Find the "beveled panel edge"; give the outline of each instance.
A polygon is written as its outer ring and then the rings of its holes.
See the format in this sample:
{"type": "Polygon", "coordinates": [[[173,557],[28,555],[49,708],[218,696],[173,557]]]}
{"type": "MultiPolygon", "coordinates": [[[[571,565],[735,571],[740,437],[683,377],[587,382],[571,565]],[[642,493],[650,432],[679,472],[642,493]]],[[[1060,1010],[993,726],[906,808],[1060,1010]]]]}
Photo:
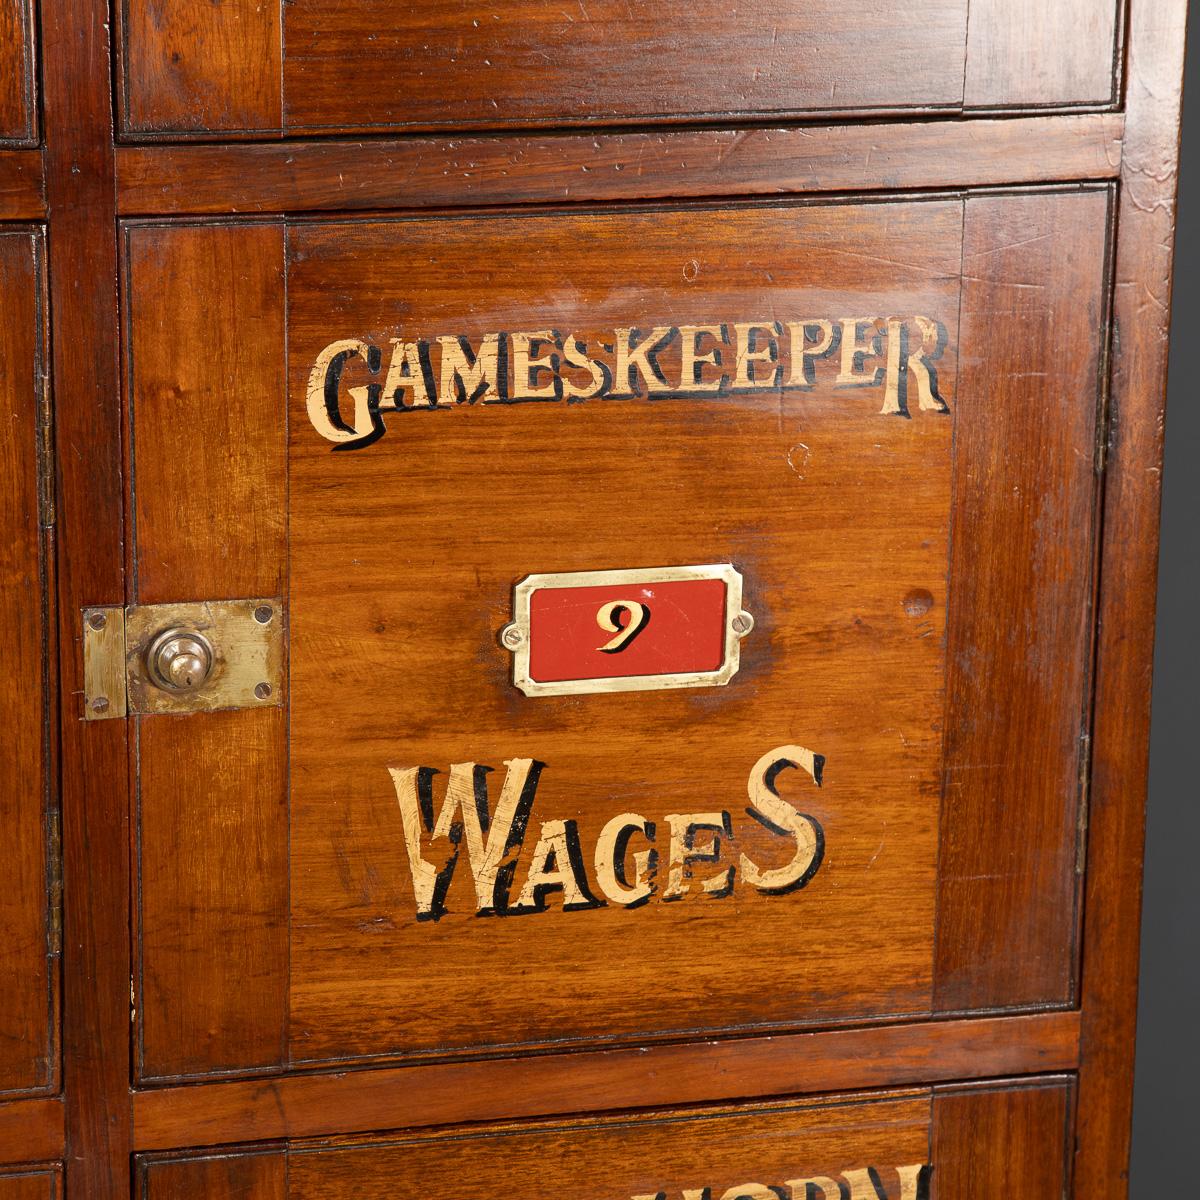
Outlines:
{"type": "Polygon", "coordinates": [[[299,1075],[279,1078],[189,1085],[138,1091],[133,1094],[134,1149],[140,1151],[287,1138],[326,1136],[409,1127],[805,1095],[1069,1071],[1079,1066],[1079,1013],[1057,1012],[1021,1016],[930,1022],[598,1052],[543,1055],[522,1059],[299,1075]]]}
{"type": "Polygon", "coordinates": [[[59,1096],[34,1099],[21,1099],[0,1103],[0,1167],[28,1163],[38,1163],[62,1159],[65,1153],[65,1116],[63,1099],[59,1096]]]}
{"type": "Polygon", "coordinates": [[[9,150],[0,148],[0,221],[43,221],[47,215],[43,170],[43,157],[40,149],[9,150]]]}
{"type": "Polygon", "coordinates": [[[938,120],[797,128],[691,129],[595,134],[578,133],[275,143],[123,146],[116,149],[119,215],[282,213],[512,204],[918,189],[1113,179],[1120,174],[1125,117],[1119,112],[998,119],[938,120]]]}

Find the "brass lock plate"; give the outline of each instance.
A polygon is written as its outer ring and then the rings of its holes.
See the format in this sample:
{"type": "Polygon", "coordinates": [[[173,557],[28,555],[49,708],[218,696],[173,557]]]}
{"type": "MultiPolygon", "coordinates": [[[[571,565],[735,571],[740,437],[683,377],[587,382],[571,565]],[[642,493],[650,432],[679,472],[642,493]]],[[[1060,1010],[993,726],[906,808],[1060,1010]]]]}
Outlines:
{"type": "Polygon", "coordinates": [[[85,719],[95,720],[127,715],[175,714],[283,705],[285,694],[285,610],[279,598],[222,600],[111,608],[88,608],[83,615],[85,682],[85,719]],[[211,650],[211,667],[202,683],[186,691],[171,690],[156,682],[147,653],[168,629],[198,634],[211,650]]]}

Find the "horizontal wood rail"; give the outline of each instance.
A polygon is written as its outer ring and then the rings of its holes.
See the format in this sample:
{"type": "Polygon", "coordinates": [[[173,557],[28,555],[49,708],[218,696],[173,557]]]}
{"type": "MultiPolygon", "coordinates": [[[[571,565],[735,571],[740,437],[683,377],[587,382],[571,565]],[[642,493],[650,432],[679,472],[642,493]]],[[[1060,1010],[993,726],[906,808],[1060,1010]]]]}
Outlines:
{"type": "Polygon", "coordinates": [[[64,1107],[61,1097],[0,1101],[0,1165],[61,1160],[64,1156],[64,1107]]]}
{"type": "Polygon", "coordinates": [[[123,215],[308,212],[508,204],[580,202],[1024,184],[1116,178],[1120,170],[1125,117],[1117,112],[1004,119],[936,120],[841,126],[433,138],[255,144],[125,146],[117,150],[118,212],[123,215]]]}
{"type": "Polygon", "coordinates": [[[42,220],[46,215],[47,209],[44,190],[42,154],[38,149],[0,152],[0,221],[42,220]]]}
{"type": "Polygon", "coordinates": [[[506,1060],[431,1065],[180,1086],[136,1092],[133,1098],[134,1145],[138,1151],[284,1138],[298,1138],[499,1119],[533,1117],[967,1080],[1071,1070],[1078,1066],[1079,1013],[1058,1013],[876,1026],[844,1030],[506,1060]]]}

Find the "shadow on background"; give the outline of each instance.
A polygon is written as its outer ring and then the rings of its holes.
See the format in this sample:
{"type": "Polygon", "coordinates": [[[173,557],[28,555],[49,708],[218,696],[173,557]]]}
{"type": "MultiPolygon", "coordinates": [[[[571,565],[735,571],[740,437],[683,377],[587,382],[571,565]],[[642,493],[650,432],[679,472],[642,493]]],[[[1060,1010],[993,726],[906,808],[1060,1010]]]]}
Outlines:
{"type": "Polygon", "coordinates": [[[1163,515],[1153,707],[1141,974],[1130,1197],[1137,1200],[1198,1194],[1196,1169],[1190,1158],[1200,1138],[1200,1006],[1200,778],[1191,756],[1200,752],[1200,397],[1197,387],[1197,326],[1200,321],[1200,6],[1192,8],[1184,108],[1184,128],[1167,413],[1163,515]]]}

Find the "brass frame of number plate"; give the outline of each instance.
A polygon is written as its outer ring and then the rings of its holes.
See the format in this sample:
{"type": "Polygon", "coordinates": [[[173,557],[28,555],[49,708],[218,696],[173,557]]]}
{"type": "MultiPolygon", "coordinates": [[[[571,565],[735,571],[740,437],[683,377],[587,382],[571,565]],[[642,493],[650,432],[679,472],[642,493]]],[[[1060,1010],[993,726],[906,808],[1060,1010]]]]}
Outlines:
{"type": "Polygon", "coordinates": [[[173,714],[281,706],[285,701],[286,611],[279,597],[108,608],[89,608],[83,611],[85,719],[93,720],[136,715],[173,714]],[[154,684],[144,659],[148,646],[162,630],[179,627],[203,634],[215,650],[212,671],[203,684],[192,692],[170,692],[154,684]],[[259,619],[267,609],[271,615],[264,621],[259,619]],[[96,705],[101,697],[108,703],[96,705]]]}
{"type": "Polygon", "coordinates": [[[740,642],[754,627],[753,615],[742,609],[743,578],[736,568],[727,563],[674,567],[533,574],[525,577],[514,587],[514,619],[499,632],[501,646],[513,653],[513,684],[529,697],[725,686],[738,671],[740,663],[740,642]],[[596,678],[550,682],[537,682],[530,677],[530,600],[533,592],[540,589],[639,584],[720,579],[726,584],[725,635],[723,665],[715,671],[596,678]]]}

